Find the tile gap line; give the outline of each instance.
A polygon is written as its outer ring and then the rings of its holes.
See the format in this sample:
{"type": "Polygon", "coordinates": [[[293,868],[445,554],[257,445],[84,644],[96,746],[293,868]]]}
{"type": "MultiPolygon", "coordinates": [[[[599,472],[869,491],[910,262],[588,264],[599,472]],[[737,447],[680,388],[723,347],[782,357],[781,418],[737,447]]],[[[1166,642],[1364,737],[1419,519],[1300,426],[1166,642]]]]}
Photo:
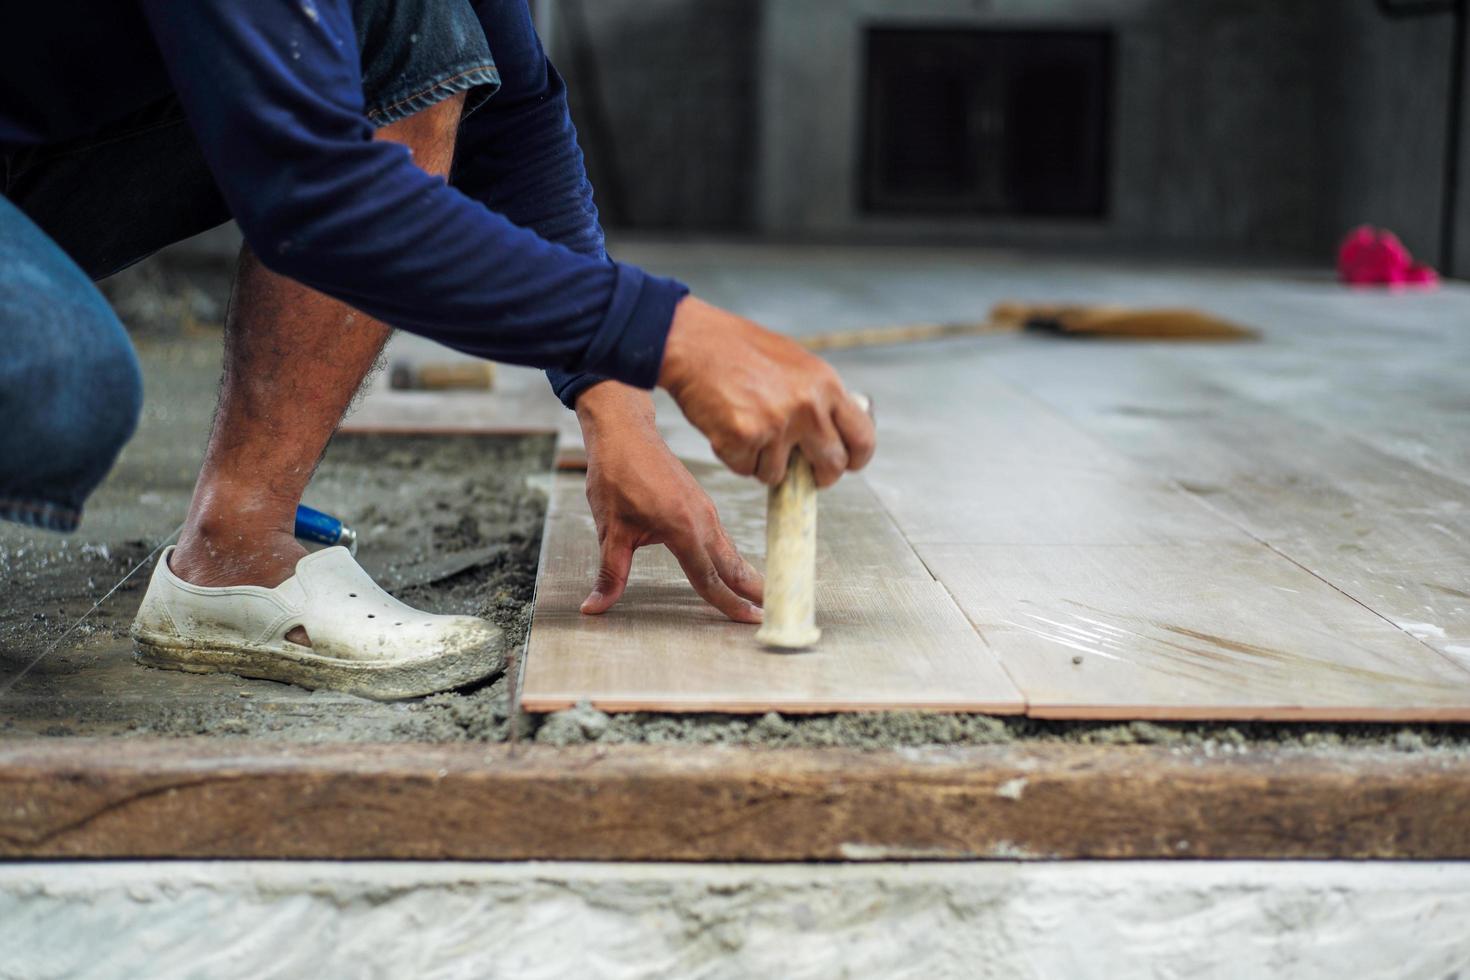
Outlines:
{"type": "Polygon", "coordinates": [[[1396,632],[1409,638],[1434,654],[1437,659],[1449,664],[1457,671],[1470,677],[1470,666],[1463,665],[1422,638],[1410,632],[1391,619],[1324,576],[1256,533],[1249,527],[1201,496],[1192,493],[1170,477],[1168,482],[1195,502],[1213,512],[1238,529],[1257,544],[1310,575],[1391,627],[1396,632]]]}
{"type": "Polygon", "coordinates": [[[1032,707],[1029,696],[1013,674],[1003,658],[998,655],[990,645],[984,634],[965,612],[964,607],[946,582],[938,577],[922,553],[909,536],[883,499],[867,481],[863,480],[865,487],[876,503],[882,515],[896,531],[934,582],[940,585],[952,605],[979,640],[982,646],[995,660],[1018,694],[1022,717],[1032,717],[1032,707]]]}
{"type": "Polygon", "coordinates": [[[507,695],[508,721],[507,742],[510,748],[510,754],[513,759],[519,747],[519,716],[523,707],[522,686],[528,664],[536,608],[542,596],[542,580],[546,567],[549,538],[554,515],[558,481],[563,475],[557,467],[557,461],[565,439],[559,430],[554,430],[551,459],[547,472],[549,479],[545,492],[546,503],[538,548],[536,573],[532,585],[532,593],[528,608],[530,619],[525,636],[518,650],[512,651],[507,666],[507,695]]]}

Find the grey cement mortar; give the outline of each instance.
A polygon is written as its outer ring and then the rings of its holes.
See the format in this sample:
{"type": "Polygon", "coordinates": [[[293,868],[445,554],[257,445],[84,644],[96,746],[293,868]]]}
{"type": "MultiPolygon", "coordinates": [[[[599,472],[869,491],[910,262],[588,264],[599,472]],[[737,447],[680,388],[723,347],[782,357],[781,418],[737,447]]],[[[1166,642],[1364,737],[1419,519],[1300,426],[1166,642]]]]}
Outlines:
{"type": "Polygon", "coordinates": [[[1143,721],[1120,723],[1059,722],[977,715],[906,712],[784,716],[773,712],[759,716],[666,715],[639,713],[607,714],[587,704],[547,716],[535,729],[535,741],[549,745],[686,743],[798,748],[844,747],[876,750],[905,747],[987,745],[1014,742],[1061,742],[1097,745],[1157,745],[1209,755],[1247,753],[1255,746],[1334,751],[1370,750],[1377,751],[1470,753],[1470,732],[1455,726],[1164,723],[1143,721]]]}
{"type": "MultiPolygon", "coordinates": [[[[224,675],[198,676],[140,668],[133,663],[127,631],[153,566],[145,565],[40,662],[31,663],[179,524],[187,507],[213,410],[221,353],[220,329],[230,281],[224,262],[175,256],[146,262],[102,285],[129,329],[144,369],[146,402],[138,432],[89,504],[80,531],[70,537],[0,523],[0,738],[85,735],[212,736],[317,741],[506,737],[507,709],[504,681],[457,697],[474,708],[473,722],[428,703],[388,704],[224,675]]],[[[551,464],[551,437],[426,439],[337,437],[308,489],[305,501],[349,520],[364,538],[358,559],[377,580],[406,601],[428,610],[485,616],[504,630],[507,650],[519,649],[526,633],[546,498],[538,485],[551,464]]]]}
{"type": "MultiPolygon", "coordinates": [[[[503,629],[507,651],[521,648],[526,634],[546,497],[526,477],[548,470],[552,448],[551,437],[511,438],[346,437],[331,448],[306,499],[356,522],[365,540],[358,559],[378,581],[411,604],[434,612],[471,614],[487,618],[503,629]],[[455,557],[467,554],[476,560],[463,570],[455,557]]],[[[305,692],[283,685],[216,675],[203,677],[146,670],[129,663],[128,627],[147,580],[150,564],[0,700],[5,719],[0,732],[48,735],[216,735],[315,741],[450,737],[504,738],[507,704],[503,682],[459,697],[477,708],[474,722],[446,726],[435,704],[382,704],[328,692],[305,692]]],[[[0,687],[152,548],[148,539],[81,543],[27,531],[28,542],[17,547],[0,545],[0,571],[16,600],[0,610],[0,687]]]]}

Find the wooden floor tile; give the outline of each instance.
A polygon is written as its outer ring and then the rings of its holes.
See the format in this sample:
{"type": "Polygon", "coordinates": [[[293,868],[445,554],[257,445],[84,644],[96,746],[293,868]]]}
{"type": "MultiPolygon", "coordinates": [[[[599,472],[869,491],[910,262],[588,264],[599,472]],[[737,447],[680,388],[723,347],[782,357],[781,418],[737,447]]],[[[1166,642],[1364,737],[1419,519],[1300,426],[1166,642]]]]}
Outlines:
{"type": "MultiPolygon", "coordinates": [[[[940,584],[933,580],[860,479],[850,478],[823,494],[819,513],[818,618],[825,635],[815,650],[799,653],[772,653],[756,645],[753,627],[728,622],[693,593],[673,557],[660,546],[639,551],[625,598],[604,617],[582,616],[577,609],[597,573],[597,538],[579,474],[558,475],[544,545],[536,608],[527,656],[522,701],[530,711],[558,710],[585,700],[607,710],[759,712],[815,712],[890,709],[969,710],[1019,714],[1023,706],[1019,693],[940,584]]],[[[692,466],[721,509],[723,519],[740,549],[758,562],[763,550],[764,488],[709,463],[692,466]]]]}
{"type": "MultiPolygon", "coordinates": [[[[1359,513],[1354,495],[1375,472],[1363,453],[1325,453],[1302,431],[1273,434],[1267,424],[1193,419],[1179,437],[1148,443],[1161,450],[1142,466],[1042,401],[994,376],[984,347],[960,345],[849,359],[844,365],[849,383],[872,390],[888,424],[869,478],[876,492],[937,579],[944,584],[1006,667],[1036,716],[1351,720],[1470,719],[1470,670],[1376,610],[1386,579],[1377,575],[1379,597],[1345,572],[1388,558],[1393,577],[1415,556],[1441,590],[1454,588],[1441,565],[1466,553],[1466,546],[1425,541],[1428,531],[1377,541],[1373,527],[1402,521],[1380,490],[1379,508],[1359,513]],[[1175,480],[1170,461],[1233,449],[1238,468],[1253,457],[1262,463],[1253,480],[1238,477],[1233,498],[1253,514],[1245,522],[1175,480]],[[1287,484],[1307,473],[1296,462],[1314,471],[1320,492],[1273,493],[1270,472],[1287,484]],[[1261,536],[1281,507],[1304,540],[1261,536]],[[1357,556],[1351,549],[1376,540],[1373,550],[1357,556]]],[[[1012,369],[1018,382],[1051,391],[1061,403],[1117,358],[1055,343],[1050,353],[1023,338],[1009,348],[1030,351],[1026,370],[1012,369]],[[1047,378],[1052,363],[1069,363],[1073,373],[1047,378]]],[[[1442,528],[1457,523],[1453,481],[1418,483],[1443,508],[1442,528]]],[[[1430,499],[1410,493],[1399,505],[1425,504],[1420,520],[1432,526],[1430,499]]],[[[1423,585],[1394,605],[1400,614],[1428,595],[1423,585]]],[[[1440,605],[1454,606],[1457,596],[1440,591],[1440,605]]]]}

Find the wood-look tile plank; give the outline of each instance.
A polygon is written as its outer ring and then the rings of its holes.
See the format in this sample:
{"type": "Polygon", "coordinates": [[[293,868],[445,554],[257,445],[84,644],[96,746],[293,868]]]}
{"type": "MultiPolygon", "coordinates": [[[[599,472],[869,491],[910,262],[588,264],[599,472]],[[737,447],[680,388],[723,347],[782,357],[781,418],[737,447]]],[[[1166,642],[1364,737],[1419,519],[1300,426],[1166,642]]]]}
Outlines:
{"type": "Polygon", "coordinates": [[[1455,662],[1470,665],[1470,485],[1390,454],[1362,439],[1350,421],[1332,427],[1296,418],[1281,408],[1264,405],[1233,390],[1228,373],[1207,372],[1209,361],[1197,365],[1143,353],[1112,358],[1105,371],[1074,358],[1050,358],[1050,372],[1038,372],[1034,360],[1008,356],[996,369],[1026,385],[1052,407],[1141,464],[1177,484],[1244,529],[1455,662]]]}
{"type": "MultiPolygon", "coordinates": [[[[885,427],[870,478],[873,488],[933,573],[955,597],[1027,698],[1030,714],[1057,717],[1432,719],[1470,718],[1470,672],[1419,642],[1335,586],[1253,536],[1240,524],[1185,490],[1161,466],[1142,467],[1039,400],[994,377],[979,346],[955,345],[844,361],[848,382],[874,392],[885,427]]],[[[1085,385],[1089,364],[1078,352],[1072,383],[1085,385]]],[[[1024,377],[1041,377],[1047,362],[1038,357],[1024,377]]]]}
{"type": "MultiPolygon", "coordinates": [[[[823,494],[819,513],[818,616],[824,638],[814,650],[797,654],[768,652],[755,644],[753,627],[728,622],[693,593],[673,557],[662,547],[640,551],[624,599],[601,618],[582,616],[577,610],[595,576],[598,559],[596,535],[578,474],[558,475],[544,543],[535,614],[527,653],[522,702],[531,711],[559,710],[585,700],[607,710],[762,712],[817,712],[888,709],[968,710],[1018,714],[1024,707],[1019,693],[940,584],[933,580],[859,478],[849,478],[823,494]]],[[[760,563],[765,489],[708,463],[693,463],[694,470],[714,498],[737,545],[760,563]]]]}
{"type": "Polygon", "coordinates": [[[921,556],[950,590],[1026,696],[1030,714],[1036,717],[1319,720],[1470,720],[1470,671],[1457,667],[1308,572],[1252,543],[1115,547],[919,545],[921,556]]]}
{"type": "Polygon", "coordinates": [[[1144,545],[1238,539],[1241,531],[1186,496],[1166,478],[1145,469],[987,371],[983,346],[955,343],[840,359],[847,383],[873,396],[879,421],[879,450],[865,476],[910,542],[997,544],[1144,545]]]}

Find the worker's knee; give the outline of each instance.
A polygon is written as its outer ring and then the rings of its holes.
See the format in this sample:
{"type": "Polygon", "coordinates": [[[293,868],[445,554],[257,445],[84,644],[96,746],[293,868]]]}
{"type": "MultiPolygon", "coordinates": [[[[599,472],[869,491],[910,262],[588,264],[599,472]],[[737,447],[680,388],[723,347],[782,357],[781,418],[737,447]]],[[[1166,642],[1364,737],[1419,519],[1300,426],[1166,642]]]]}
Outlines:
{"type": "Polygon", "coordinates": [[[137,361],[121,323],[92,284],[58,250],[32,249],[0,273],[0,401],[0,517],[59,530],[74,528],[85,499],[103,479],[136,426],[142,403],[142,382],[137,361]]]}
{"type": "Polygon", "coordinates": [[[67,415],[59,419],[58,434],[69,436],[74,444],[84,448],[88,457],[105,460],[98,477],[104,474],[136,429],[143,403],[143,380],[136,355],[121,323],[103,301],[93,307],[93,319],[79,330],[89,337],[90,350],[75,366],[77,378],[66,401],[67,415]]]}

